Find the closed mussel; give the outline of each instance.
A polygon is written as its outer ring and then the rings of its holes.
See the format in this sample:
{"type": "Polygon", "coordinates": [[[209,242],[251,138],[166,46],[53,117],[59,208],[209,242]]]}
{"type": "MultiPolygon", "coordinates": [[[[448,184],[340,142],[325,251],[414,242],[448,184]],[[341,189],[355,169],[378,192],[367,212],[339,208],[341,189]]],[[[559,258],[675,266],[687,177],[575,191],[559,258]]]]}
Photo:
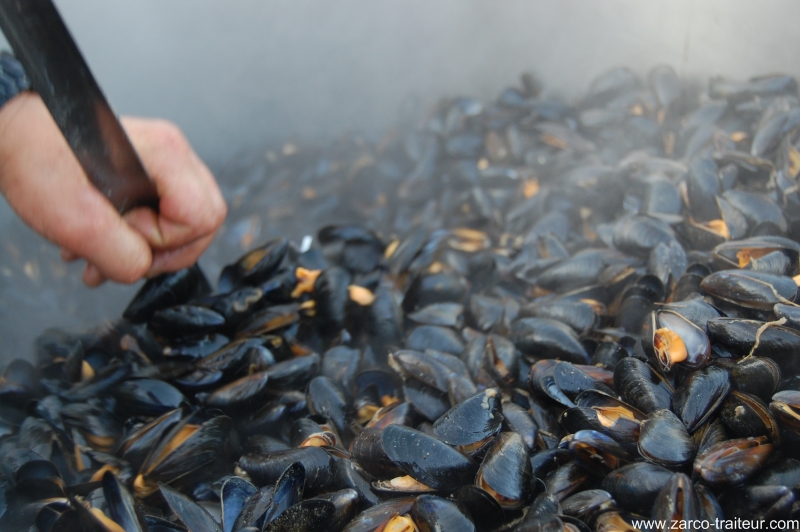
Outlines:
{"type": "Polygon", "coordinates": [[[504,432],[498,435],[483,460],[474,483],[490,493],[504,509],[516,509],[527,503],[530,494],[531,474],[531,464],[528,457],[527,449],[520,436],[515,433],[504,432]]]}
{"type": "Polygon", "coordinates": [[[478,469],[478,465],[451,447],[437,439],[414,429],[398,425],[391,425],[383,429],[382,442],[383,448],[391,461],[408,475],[418,482],[431,488],[440,490],[455,489],[471,481],[478,469]]]}
{"type": "Polygon", "coordinates": [[[638,448],[641,455],[648,460],[666,467],[678,467],[688,463],[693,459],[696,451],[695,445],[682,422],[675,414],[668,410],[659,410],[650,414],[641,424],[641,430],[638,444],[638,448]]]}
{"type": "Polygon", "coordinates": [[[715,487],[726,486],[740,484],[755,474],[766,462],[773,448],[772,444],[768,443],[766,437],[762,436],[755,438],[750,438],[727,440],[712,446],[696,457],[694,463],[694,471],[702,477],[704,481],[715,487]]]}
{"type": "Polygon", "coordinates": [[[500,396],[497,389],[488,389],[455,406],[434,422],[433,427],[434,432],[439,439],[447,444],[455,447],[462,452],[469,455],[479,452],[483,447],[489,444],[494,436],[500,431],[503,421],[500,396]]]}
{"type": "Polygon", "coordinates": [[[739,307],[764,311],[771,311],[776,303],[793,302],[797,295],[797,285],[790,277],[755,271],[735,270],[724,270],[713,273],[704,279],[701,285],[704,291],[716,299],[739,307]]]}
{"type": "Polygon", "coordinates": [[[722,403],[730,389],[728,374],[724,369],[717,367],[706,367],[691,374],[680,383],[673,396],[673,410],[683,422],[689,432],[693,432],[713,414],[722,403]]]}

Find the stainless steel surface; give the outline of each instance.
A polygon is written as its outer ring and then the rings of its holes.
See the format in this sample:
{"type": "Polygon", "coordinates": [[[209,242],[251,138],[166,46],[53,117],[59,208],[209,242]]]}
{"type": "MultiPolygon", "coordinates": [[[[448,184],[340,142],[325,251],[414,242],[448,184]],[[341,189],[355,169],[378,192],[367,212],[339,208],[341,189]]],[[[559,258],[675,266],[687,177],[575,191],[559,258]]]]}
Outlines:
{"type": "Polygon", "coordinates": [[[158,207],[158,197],[155,185],[149,178],[131,143],[114,114],[54,5],[51,0],[1,0],[0,5],[0,25],[12,48],[31,80],[32,88],[39,93],[93,185],[104,194],[119,212],[123,213],[138,206],[158,207]]]}
{"type": "MultiPolygon", "coordinates": [[[[119,113],[163,117],[176,122],[213,170],[225,169],[241,153],[257,153],[263,146],[288,139],[324,139],[346,131],[379,132],[397,120],[400,106],[411,95],[419,99],[423,108],[443,95],[468,94],[490,100],[526,70],[538,74],[548,91],[574,95],[584,91],[594,76],[616,65],[627,65],[643,75],[659,62],[672,65],[681,75],[703,81],[715,74],[737,79],[778,70],[800,76],[800,64],[796,59],[800,36],[795,27],[800,14],[800,3],[789,0],[745,1],[741,0],[601,1],[561,0],[488,2],[483,0],[404,0],[396,2],[301,0],[286,2],[191,0],[112,2],[101,0],[55,0],[92,69],[119,113]]],[[[40,258],[38,275],[11,277],[0,271],[0,333],[3,337],[0,358],[28,353],[32,338],[48,326],[85,327],[119,315],[136,287],[108,286],[92,292],[79,287],[80,265],[61,267],[54,251],[6,212],[0,213],[4,235],[12,231],[40,258]]],[[[204,257],[208,273],[215,276],[218,266],[204,257]]],[[[269,237],[269,227],[258,238],[269,237]]]]}

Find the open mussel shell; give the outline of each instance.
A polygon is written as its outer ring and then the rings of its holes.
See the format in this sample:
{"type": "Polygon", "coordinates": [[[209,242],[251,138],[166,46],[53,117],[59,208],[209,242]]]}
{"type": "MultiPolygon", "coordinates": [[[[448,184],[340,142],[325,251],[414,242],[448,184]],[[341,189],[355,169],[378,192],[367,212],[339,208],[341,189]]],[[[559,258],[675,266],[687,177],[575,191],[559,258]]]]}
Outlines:
{"type": "Polygon", "coordinates": [[[328,489],[349,490],[354,491],[357,497],[356,506],[363,509],[378,503],[382,498],[373,487],[374,477],[368,473],[356,462],[350,458],[340,458],[334,461],[333,468],[333,479],[328,489]]]}
{"type": "Polygon", "coordinates": [[[528,384],[531,394],[546,397],[566,407],[571,407],[575,406],[573,402],[559,387],[555,379],[555,368],[559,361],[546,359],[536,361],[531,367],[528,377],[528,384]]]}
{"type": "Polygon", "coordinates": [[[190,415],[174,425],[162,438],[157,446],[153,447],[142,465],[134,483],[134,489],[139,497],[145,497],[154,492],[159,482],[171,483],[195,472],[203,473],[205,468],[224,455],[224,451],[232,426],[232,420],[226,416],[216,416],[201,423],[198,415],[190,415]]]}
{"type": "Polygon", "coordinates": [[[723,441],[705,450],[694,459],[694,471],[708,484],[715,487],[734,485],[742,483],[759,471],[766,462],[772,452],[773,446],[764,435],[756,438],[748,438],[723,441]]]}
{"type": "Polygon", "coordinates": [[[208,511],[185,495],[175,490],[164,484],[160,484],[160,489],[163,496],[170,508],[187,527],[191,530],[201,530],[211,532],[223,532],[208,511]]]}
{"type": "Polygon", "coordinates": [[[696,447],[683,422],[670,410],[659,410],[650,414],[641,424],[641,429],[638,444],[639,453],[648,460],[666,467],[679,467],[688,463],[695,457],[696,447]]]}
{"type": "Polygon", "coordinates": [[[715,260],[724,268],[746,268],[751,262],[771,253],[778,252],[786,256],[789,261],[789,270],[783,274],[791,276],[797,274],[798,260],[800,253],[800,244],[788,238],[776,236],[761,236],[723,243],[714,248],[713,252],[715,260]]]}
{"type": "MultiPolygon", "coordinates": [[[[555,384],[559,390],[569,397],[574,400],[579,394],[587,390],[596,390],[613,396],[613,390],[606,385],[602,380],[592,373],[603,373],[603,370],[589,366],[579,366],[568,362],[560,361],[553,368],[553,375],[555,384]]],[[[610,372],[605,373],[610,376],[610,372]]]]}
{"type": "Polygon", "coordinates": [[[529,497],[532,473],[531,466],[527,452],[527,448],[519,435],[512,432],[503,432],[496,437],[494,443],[485,456],[475,479],[475,485],[485,490],[493,496],[504,509],[516,509],[526,504],[529,497]]]}
{"type": "Polygon", "coordinates": [[[544,481],[546,492],[552,494],[558,501],[562,501],[570,495],[582,489],[591,480],[591,474],[585,469],[573,461],[569,461],[546,475],[544,481]]]}
{"type": "Polygon", "coordinates": [[[761,400],[754,396],[736,391],[732,391],[728,396],[722,406],[719,415],[728,432],[732,437],[741,438],[763,436],[767,436],[771,442],[778,444],[780,440],[780,428],[766,405],[761,400]]]}
{"type": "Polygon", "coordinates": [[[404,497],[385,501],[363,511],[356,516],[345,528],[343,532],[373,532],[379,529],[381,525],[394,516],[403,515],[407,514],[410,510],[416,499],[413,497],[404,497]]]}
{"type": "Polygon", "coordinates": [[[689,432],[693,432],[714,414],[721,405],[730,390],[728,372],[718,367],[706,367],[691,374],[680,383],[673,396],[673,410],[683,422],[689,432]]]}
{"type": "Polygon", "coordinates": [[[232,532],[234,529],[234,524],[248,501],[258,490],[251,483],[240,477],[233,476],[229,478],[223,483],[220,494],[221,508],[221,515],[223,532],[232,532]]]}
{"type": "Polygon", "coordinates": [[[383,449],[390,460],[407,474],[424,485],[437,490],[455,489],[472,481],[479,465],[474,462],[443,442],[422,432],[399,425],[391,425],[383,429],[382,440],[383,449]]]}
{"type": "Polygon", "coordinates": [[[563,412],[559,419],[559,423],[570,433],[575,433],[582,430],[590,430],[599,432],[608,436],[622,445],[632,449],[640,438],[640,424],[646,418],[643,413],[612,396],[593,390],[587,390],[579,395],[576,399],[578,406],[570,408],[563,412]]]}
{"type": "Polygon", "coordinates": [[[111,519],[127,532],[145,532],[149,529],[145,522],[143,512],[132,495],[113,473],[106,471],[102,478],[102,483],[103,493],[111,519]]]}
{"type": "Polygon", "coordinates": [[[566,446],[578,464],[597,474],[604,475],[626,463],[633,461],[635,457],[612,438],[598,431],[586,430],[581,430],[568,437],[562,442],[561,446],[566,446]]]}
{"type": "Polygon", "coordinates": [[[466,454],[474,454],[490,443],[493,437],[500,431],[503,421],[500,395],[498,389],[490,388],[455,406],[434,422],[433,427],[434,432],[439,439],[445,443],[455,447],[466,454]]]}
{"type": "Polygon", "coordinates": [[[676,312],[664,310],[651,312],[649,319],[645,321],[642,333],[642,345],[646,353],[657,362],[664,371],[669,371],[675,365],[691,370],[703,367],[706,363],[710,354],[710,343],[704,331],[676,312]]]}
{"type": "Polygon", "coordinates": [[[769,410],[778,422],[782,428],[800,436],[800,391],[794,390],[784,390],[773,395],[771,403],[769,405],[769,410]]]}
{"type": "Polygon", "coordinates": [[[123,313],[124,318],[135,323],[147,321],[156,311],[169,307],[186,303],[195,297],[211,292],[210,286],[205,276],[196,264],[190,267],[171,273],[164,273],[148,280],[139,290],[123,313]]]}

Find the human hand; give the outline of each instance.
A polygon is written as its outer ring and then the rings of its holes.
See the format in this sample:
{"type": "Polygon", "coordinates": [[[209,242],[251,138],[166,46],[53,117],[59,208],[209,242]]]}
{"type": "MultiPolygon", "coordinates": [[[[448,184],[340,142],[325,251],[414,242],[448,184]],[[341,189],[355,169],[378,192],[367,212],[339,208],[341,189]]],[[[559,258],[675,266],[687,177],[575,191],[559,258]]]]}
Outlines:
{"type": "Polygon", "coordinates": [[[225,217],[227,208],[211,173],[194,152],[178,128],[169,122],[134,118],[122,118],[121,122],[146,169],[156,185],[159,198],[159,214],[145,207],[133,209],[121,217],[108,200],[91,184],[40,97],[36,93],[26,92],[15,97],[0,108],[0,190],[16,213],[33,229],[61,248],[64,260],[87,259],[82,281],[89,286],[96,286],[108,279],[123,283],[132,283],[141,278],[186,267],[194,263],[210,243],[225,217]]]}

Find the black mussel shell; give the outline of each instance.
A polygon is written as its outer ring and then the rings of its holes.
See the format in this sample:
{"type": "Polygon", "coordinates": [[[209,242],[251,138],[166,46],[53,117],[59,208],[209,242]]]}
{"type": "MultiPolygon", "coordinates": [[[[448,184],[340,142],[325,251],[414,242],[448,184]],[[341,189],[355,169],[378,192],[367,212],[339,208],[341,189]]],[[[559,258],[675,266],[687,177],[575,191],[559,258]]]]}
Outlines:
{"type": "Polygon", "coordinates": [[[505,426],[522,437],[523,441],[530,452],[535,449],[536,441],[536,436],[538,427],[528,411],[515,403],[508,401],[502,401],[502,413],[505,426]]]}
{"type": "Polygon", "coordinates": [[[331,421],[341,437],[347,435],[349,440],[349,425],[347,424],[348,412],[348,402],[340,386],[326,376],[317,376],[309,382],[307,397],[308,408],[311,413],[322,416],[331,421]]]}
{"type": "Polygon", "coordinates": [[[436,530],[444,532],[468,532],[476,530],[475,524],[472,520],[470,511],[460,503],[456,502],[433,495],[419,495],[411,507],[411,516],[416,525],[423,530],[436,530]]]}
{"type": "Polygon", "coordinates": [[[245,506],[246,502],[258,491],[251,483],[239,477],[234,476],[225,481],[222,486],[220,494],[221,506],[221,513],[223,532],[232,532],[234,528],[234,524],[245,506]]]}
{"type": "Polygon", "coordinates": [[[670,480],[673,474],[670,470],[658,465],[647,462],[636,462],[622,467],[611,472],[603,479],[601,487],[610,493],[620,506],[630,511],[648,515],[658,494],[670,480]]]}
{"type": "Polygon", "coordinates": [[[780,443],[780,429],[775,419],[770,412],[766,404],[756,397],[745,393],[733,391],[728,396],[722,406],[719,415],[722,422],[732,437],[741,438],[761,436],[766,436],[774,443],[780,443]]]}
{"type": "Polygon", "coordinates": [[[383,428],[367,428],[359,433],[352,441],[350,447],[351,457],[365,470],[373,476],[380,478],[389,478],[401,476],[405,474],[404,470],[394,463],[387,455],[383,445],[383,428]]]}
{"type": "Polygon", "coordinates": [[[588,354],[572,329],[558,321],[542,318],[522,318],[513,323],[511,333],[513,342],[522,353],[539,358],[547,358],[560,359],[579,364],[589,364],[588,354]]]}
{"type": "Polygon", "coordinates": [[[190,267],[171,273],[164,273],[148,280],[139,290],[123,313],[124,318],[135,323],[148,321],[156,311],[169,307],[186,303],[192,299],[210,292],[210,286],[205,276],[196,264],[190,267]]]}
{"type": "Polygon", "coordinates": [[[700,504],[692,481],[687,475],[676,472],[658,494],[654,502],[651,514],[652,519],[664,520],[670,523],[675,522],[694,522],[702,517],[700,504]]]}
{"type": "Polygon", "coordinates": [[[796,485],[800,480],[800,461],[793,458],[784,458],[771,461],[761,469],[756,476],[752,478],[751,485],[778,485],[792,487],[796,485]]]}
{"type": "Polygon", "coordinates": [[[620,361],[614,369],[614,381],[617,391],[626,402],[644,412],[649,413],[657,410],[670,408],[673,391],[670,385],[666,381],[644,362],[632,357],[628,357],[620,361]]]}
{"type": "MultiPolygon", "coordinates": [[[[727,242],[719,245],[713,250],[715,260],[723,267],[745,268],[754,260],[776,251],[785,255],[789,260],[790,264],[796,270],[800,253],[800,244],[790,239],[777,236],[762,236],[727,242]]],[[[791,269],[786,273],[793,276],[796,272],[791,269]]]]}
{"type": "Polygon", "coordinates": [[[257,485],[266,485],[275,483],[287,468],[295,462],[301,463],[305,471],[305,480],[304,489],[310,491],[322,489],[330,483],[333,477],[331,456],[321,448],[311,446],[278,451],[268,455],[244,454],[239,461],[239,467],[249,475],[257,485]]]}
{"type": "Polygon", "coordinates": [[[313,532],[327,528],[333,520],[336,514],[336,508],[333,502],[321,499],[307,499],[289,508],[273,521],[264,525],[263,532],[313,532]]]}
{"type": "Polygon", "coordinates": [[[781,427],[795,434],[800,434],[800,391],[792,390],[785,390],[775,394],[772,398],[772,402],[769,405],[769,409],[777,421],[780,423],[781,427]]]}
{"type": "Polygon", "coordinates": [[[650,414],[641,424],[641,429],[638,444],[638,448],[641,455],[648,460],[666,467],[678,467],[688,463],[695,457],[696,447],[684,425],[676,415],[668,410],[658,410],[650,414]]]}
{"type": "Polygon", "coordinates": [[[789,517],[792,508],[797,499],[793,490],[785,486],[765,485],[761,486],[750,485],[746,486],[739,486],[729,489],[720,496],[719,501],[726,519],[785,519],[789,517]]]}
{"type": "Polygon", "coordinates": [[[744,308],[768,311],[772,310],[775,304],[793,302],[797,296],[797,285],[790,277],[754,271],[730,270],[724,270],[713,273],[704,279],[701,285],[705,292],[715,298],[744,308]]]}
{"type": "Polygon", "coordinates": [[[415,500],[415,497],[405,497],[403,498],[391,499],[381,503],[361,512],[346,526],[343,532],[372,532],[376,530],[392,516],[408,514],[415,500]]]}
{"type": "Polygon", "coordinates": [[[178,305],[155,311],[147,326],[158,335],[170,338],[182,338],[203,335],[220,330],[225,324],[225,318],[213,310],[204,307],[193,305],[178,305]]]}
{"type": "Polygon", "coordinates": [[[503,419],[500,395],[498,389],[490,388],[453,407],[433,423],[434,432],[440,440],[468,454],[476,452],[489,443],[493,437],[501,430],[503,419]]]}
{"type": "Polygon", "coordinates": [[[314,498],[331,502],[335,508],[335,512],[333,517],[327,525],[327,529],[333,532],[337,532],[343,529],[345,525],[351,521],[358,509],[359,495],[354,489],[342,489],[337,491],[320,495],[314,498]]]}
{"type": "Polygon", "coordinates": [[[498,435],[486,455],[475,479],[475,485],[490,493],[502,507],[509,509],[516,509],[527,503],[527,499],[531,495],[530,490],[532,471],[526,447],[518,434],[511,432],[503,432],[498,435]]]}
{"type": "Polygon", "coordinates": [[[180,407],[186,400],[182,393],[165,381],[153,379],[132,379],[124,382],[115,388],[114,393],[120,403],[130,415],[158,416],[180,407]]]}
{"type": "Polygon", "coordinates": [[[502,508],[493,496],[484,490],[474,485],[466,485],[459,489],[455,497],[462,507],[469,509],[473,521],[478,530],[494,527],[497,523],[502,521],[504,517],[502,508]]]}
{"type": "Polygon", "coordinates": [[[779,366],[774,360],[764,357],[750,356],[739,360],[723,359],[716,360],[715,364],[726,369],[730,377],[731,388],[738,391],[754,395],[765,401],[769,400],[777,389],[781,381],[781,372],[779,366]]]}
{"type": "Polygon", "coordinates": [[[698,454],[694,462],[694,470],[708,484],[715,487],[738,484],[742,483],[759,471],[766,462],[772,451],[773,445],[767,442],[767,437],[762,436],[755,438],[736,439],[721,442],[706,449],[702,454],[698,454]]]}
{"type": "Polygon", "coordinates": [[[575,432],[572,436],[562,441],[562,446],[566,445],[576,462],[593,472],[603,475],[625,464],[634,460],[634,456],[612,438],[600,432],[591,430],[583,430],[575,432]]]}
{"type": "Polygon", "coordinates": [[[448,445],[424,433],[404,426],[391,425],[383,429],[382,442],[383,448],[390,460],[407,474],[419,482],[434,489],[454,489],[471,482],[478,469],[478,465],[448,445]]]}
{"type": "MultiPolygon", "coordinates": [[[[375,492],[371,483],[373,477],[352,460],[344,457],[334,461],[334,478],[329,489],[337,488],[341,490],[346,489],[355,492],[357,497],[356,504],[357,508],[365,509],[379,503],[381,499],[378,493],[375,492]]],[[[404,474],[399,471],[398,475],[404,474]]]]}
{"type": "Polygon", "coordinates": [[[263,520],[265,526],[280,517],[281,514],[291,507],[300,502],[303,492],[305,480],[305,469],[301,462],[295,462],[288,466],[275,483],[272,499],[272,503],[265,513],[263,520]]]}
{"type": "Polygon", "coordinates": [[[599,489],[590,489],[575,494],[561,501],[561,506],[563,515],[574,517],[590,525],[594,524],[594,519],[601,513],[616,507],[616,503],[609,492],[599,489]]]}
{"type": "Polygon", "coordinates": [[[571,363],[562,361],[557,363],[553,369],[553,375],[556,386],[566,395],[574,400],[580,393],[589,390],[594,390],[613,395],[613,391],[608,386],[598,379],[588,373],[588,371],[596,371],[596,368],[588,367],[585,366],[581,367],[571,363]]]}
{"type": "Polygon", "coordinates": [[[728,374],[724,369],[717,367],[706,367],[691,374],[678,386],[673,397],[673,410],[683,422],[689,432],[694,432],[697,427],[705,423],[722,403],[730,389],[728,374]]]}
{"type": "Polygon", "coordinates": [[[190,530],[201,530],[211,532],[222,532],[219,526],[210,514],[202,507],[180,492],[171,488],[167,485],[161,484],[160,489],[164,498],[171,509],[190,530]]]}
{"type": "MultiPolygon", "coordinates": [[[[212,408],[216,408],[233,413],[240,409],[254,406],[260,403],[265,397],[267,393],[269,380],[267,372],[259,372],[241,378],[219,388],[211,394],[202,396],[202,401],[208,406],[212,408]]],[[[199,393],[197,398],[201,398],[199,393]]]]}
{"type": "Polygon", "coordinates": [[[800,373],[800,359],[796,355],[800,346],[800,332],[789,328],[771,324],[768,326],[762,321],[731,318],[717,318],[708,320],[708,329],[709,337],[714,344],[724,347],[737,357],[756,356],[770,358],[778,364],[784,377],[800,373]]]}
{"type": "Polygon", "coordinates": [[[589,480],[591,476],[588,471],[573,461],[570,461],[547,474],[544,481],[546,492],[552,494],[557,500],[562,501],[573,493],[580,491],[589,480]]]}

